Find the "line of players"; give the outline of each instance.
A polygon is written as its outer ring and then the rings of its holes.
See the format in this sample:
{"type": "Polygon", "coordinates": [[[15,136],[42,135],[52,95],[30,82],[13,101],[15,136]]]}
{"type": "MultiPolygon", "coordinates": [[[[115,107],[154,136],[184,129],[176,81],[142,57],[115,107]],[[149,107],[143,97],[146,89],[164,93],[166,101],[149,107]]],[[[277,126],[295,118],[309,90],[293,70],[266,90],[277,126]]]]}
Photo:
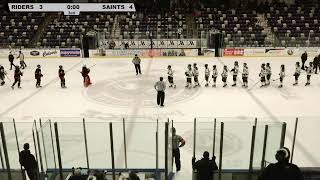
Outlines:
{"type": "MultiPolygon", "coordinates": [[[[230,71],[233,78],[233,82],[232,87],[237,86],[238,76],[241,72],[242,80],[242,87],[248,88],[248,84],[249,70],[247,63],[243,63],[242,73],[239,69],[239,63],[235,61],[234,66],[230,71]]],[[[189,64],[185,73],[186,79],[186,88],[192,88],[192,79],[194,80],[194,84],[193,88],[200,87],[199,78],[199,72],[196,62],[193,65],[189,64]]],[[[271,78],[272,74],[270,63],[262,64],[261,67],[260,74],[259,72],[260,81],[254,84],[253,87],[259,83],[261,83],[261,87],[265,87],[270,85],[271,78]]],[[[218,71],[216,65],[212,65],[212,70],[209,69],[208,64],[205,64],[205,72],[204,70],[205,78],[205,87],[208,87],[211,82],[210,75],[212,79],[212,87],[216,87],[216,83],[218,76],[218,71]]],[[[306,86],[310,85],[311,76],[314,72],[314,68],[318,68],[319,67],[314,67],[311,61],[308,66],[304,66],[307,74],[307,81],[305,85],[306,86]]],[[[295,71],[293,75],[295,80],[294,86],[298,85],[299,79],[302,72],[301,67],[299,62],[296,62],[295,67],[295,71]]],[[[285,65],[282,64],[280,67],[279,78],[272,81],[280,80],[279,88],[282,88],[284,79],[286,76],[285,69],[285,65]]],[[[228,67],[224,64],[223,69],[221,74],[223,85],[223,87],[227,87],[227,80],[229,72],[228,67]]],[[[170,84],[169,88],[170,87],[177,88],[173,80],[174,72],[170,64],[168,67],[168,80],[170,84]]]]}

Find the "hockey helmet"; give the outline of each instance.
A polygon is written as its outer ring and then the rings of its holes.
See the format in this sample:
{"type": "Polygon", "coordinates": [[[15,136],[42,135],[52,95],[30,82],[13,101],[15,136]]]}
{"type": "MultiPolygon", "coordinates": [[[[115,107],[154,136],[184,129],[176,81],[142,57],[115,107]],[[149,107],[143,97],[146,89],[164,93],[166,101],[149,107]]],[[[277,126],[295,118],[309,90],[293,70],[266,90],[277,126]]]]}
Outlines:
{"type": "Polygon", "coordinates": [[[42,67],[38,64],[37,67],[38,68],[42,67]]]}
{"type": "Polygon", "coordinates": [[[60,70],[63,66],[61,65],[59,65],[60,70]]]}
{"type": "Polygon", "coordinates": [[[208,64],[205,64],[205,67],[208,67],[208,64]]]}

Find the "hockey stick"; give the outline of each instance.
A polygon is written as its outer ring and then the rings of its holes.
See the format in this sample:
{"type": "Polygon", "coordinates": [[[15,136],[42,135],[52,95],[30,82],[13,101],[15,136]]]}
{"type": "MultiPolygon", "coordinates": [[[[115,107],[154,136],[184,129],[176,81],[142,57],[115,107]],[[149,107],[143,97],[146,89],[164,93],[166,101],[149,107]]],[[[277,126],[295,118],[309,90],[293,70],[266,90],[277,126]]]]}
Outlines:
{"type": "Polygon", "coordinates": [[[260,81],[257,81],[252,87],[247,90],[249,90],[253,89],[260,81]]]}
{"type": "Polygon", "coordinates": [[[4,75],[7,77],[7,80],[8,78],[11,83],[12,81],[7,75],[7,74],[4,75]]]}

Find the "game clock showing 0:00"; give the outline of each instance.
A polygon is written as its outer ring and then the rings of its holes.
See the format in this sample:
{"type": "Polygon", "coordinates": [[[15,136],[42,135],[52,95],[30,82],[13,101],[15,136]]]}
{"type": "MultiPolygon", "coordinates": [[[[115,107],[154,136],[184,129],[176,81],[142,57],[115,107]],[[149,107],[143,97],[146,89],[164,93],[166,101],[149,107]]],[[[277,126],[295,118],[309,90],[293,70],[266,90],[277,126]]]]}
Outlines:
{"type": "Polygon", "coordinates": [[[64,12],[64,15],[79,15],[81,11],[82,12],[135,12],[136,10],[134,4],[135,3],[74,3],[70,4],[66,3],[10,3],[8,4],[10,12],[64,12]]]}

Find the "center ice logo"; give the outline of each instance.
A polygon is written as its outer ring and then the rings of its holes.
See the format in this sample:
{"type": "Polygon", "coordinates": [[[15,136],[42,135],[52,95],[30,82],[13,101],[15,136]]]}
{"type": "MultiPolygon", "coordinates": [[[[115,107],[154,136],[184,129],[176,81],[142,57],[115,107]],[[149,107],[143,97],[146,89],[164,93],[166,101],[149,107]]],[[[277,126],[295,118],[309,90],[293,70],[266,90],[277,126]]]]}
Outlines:
{"type": "MultiPolygon", "coordinates": [[[[158,74],[156,70],[153,74],[146,77],[137,78],[136,76],[126,76],[120,77],[116,79],[109,79],[95,83],[92,87],[86,90],[85,95],[91,100],[97,103],[102,104],[108,106],[114,106],[127,107],[131,106],[152,107],[156,107],[156,92],[154,89],[154,83],[159,79],[160,69],[158,74]]],[[[172,89],[167,88],[166,93],[166,105],[170,106],[168,105],[179,103],[190,100],[199,94],[199,89],[185,89],[185,79],[179,79],[178,76],[175,80],[176,84],[180,88],[172,89]]]]}

